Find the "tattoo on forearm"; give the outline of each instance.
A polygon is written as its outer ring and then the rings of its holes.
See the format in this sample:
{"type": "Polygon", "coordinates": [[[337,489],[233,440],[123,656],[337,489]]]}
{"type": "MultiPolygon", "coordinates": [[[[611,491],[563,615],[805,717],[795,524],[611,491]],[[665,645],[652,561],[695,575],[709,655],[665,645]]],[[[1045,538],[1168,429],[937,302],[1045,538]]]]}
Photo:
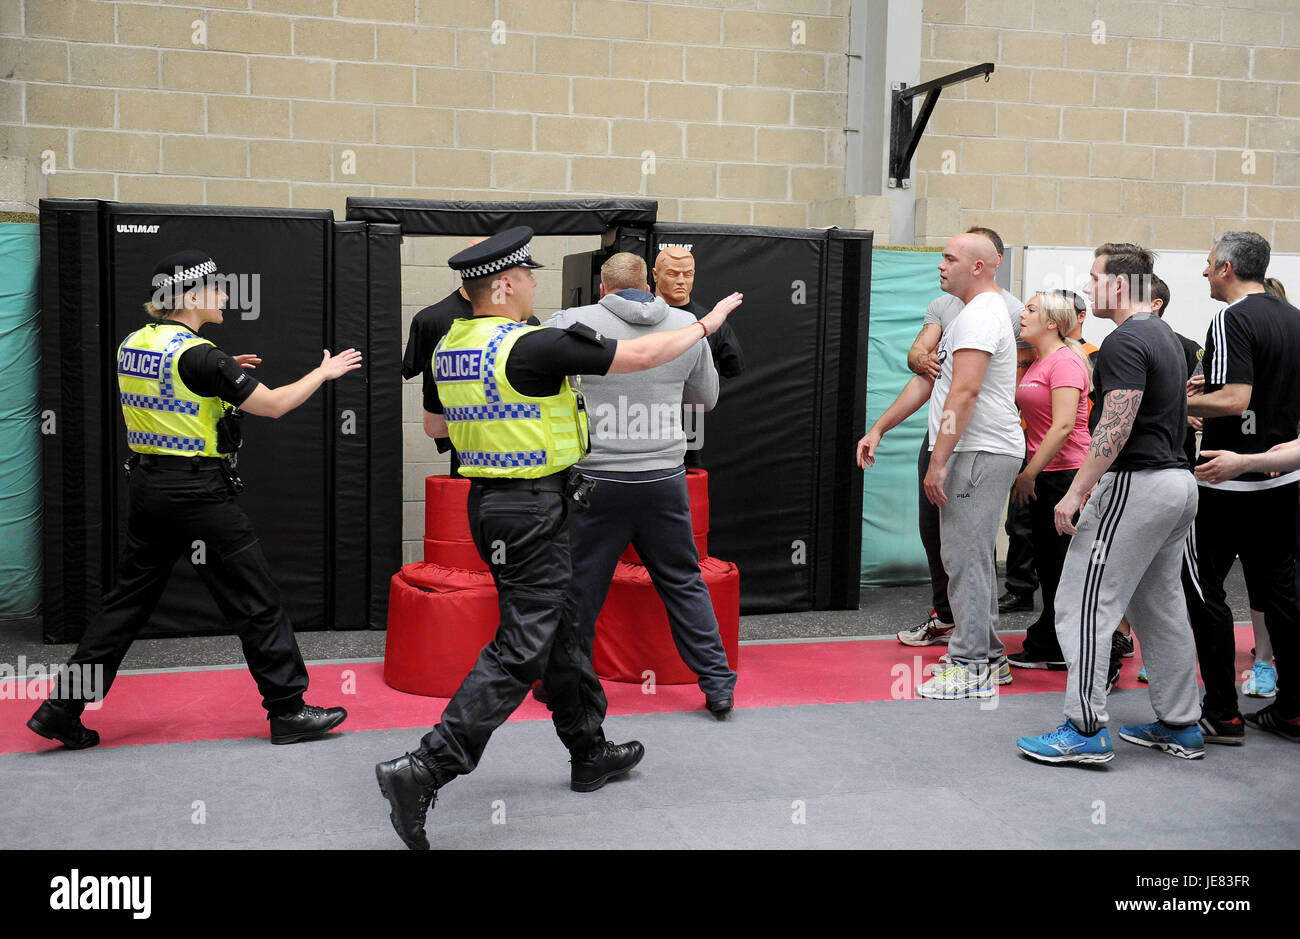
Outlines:
{"type": "Polygon", "coordinates": [[[1142,390],[1122,390],[1106,393],[1103,412],[1091,439],[1090,455],[1098,459],[1113,459],[1120,451],[1130,436],[1143,394],[1142,390]]]}

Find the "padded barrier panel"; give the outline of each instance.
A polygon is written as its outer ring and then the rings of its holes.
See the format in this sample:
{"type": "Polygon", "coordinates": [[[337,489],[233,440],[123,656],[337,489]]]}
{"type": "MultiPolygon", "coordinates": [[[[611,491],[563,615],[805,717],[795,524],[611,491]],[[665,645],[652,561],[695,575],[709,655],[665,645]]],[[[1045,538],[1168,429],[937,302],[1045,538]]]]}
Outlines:
{"type": "MultiPolygon", "coordinates": [[[[370,570],[370,434],[369,377],[375,368],[367,353],[359,370],[324,386],[327,417],[334,431],[328,436],[334,451],[329,474],[332,511],[327,521],[334,628],[355,629],[371,627],[369,598],[371,593],[370,570]]],[[[334,354],[350,347],[369,352],[368,279],[368,240],[364,222],[335,222],[332,231],[333,278],[328,347],[334,354]]]]}
{"type": "Polygon", "coordinates": [[[651,262],[662,245],[687,245],[697,260],[693,299],[707,308],[734,290],[745,292],[745,303],[728,319],[744,350],[746,372],[723,382],[718,407],[704,415],[701,463],[711,474],[710,550],[733,561],[745,572],[742,608],[745,613],[857,608],[861,478],[853,479],[852,443],[863,434],[871,232],[658,223],[648,238],[639,232],[619,233],[621,250],[643,251],[651,262]]]}
{"type": "Polygon", "coordinates": [[[390,574],[401,566],[402,492],[402,459],[401,298],[400,229],[397,225],[375,224],[367,225],[369,343],[366,352],[369,364],[366,374],[369,413],[372,417],[368,436],[370,556],[369,565],[369,624],[374,629],[386,629],[388,593],[386,587],[390,574]]]}
{"type": "Polygon", "coordinates": [[[494,638],[499,619],[496,589],[489,574],[457,570],[426,564],[408,564],[391,577],[384,671],[385,683],[407,693],[450,698],[474,664],[482,648],[494,638]]]}
{"type": "Polygon", "coordinates": [[[405,199],[348,197],[346,219],[397,224],[406,235],[483,235],[526,224],[538,235],[567,235],[600,234],[617,227],[647,228],[655,222],[658,204],[656,200],[634,199],[601,199],[506,202],[469,202],[405,199]]]}
{"type": "Polygon", "coordinates": [[[105,440],[114,432],[103,403],[104,374],[112,360],[104,355],[105,337],[104,261],[99,218],[102,204],[96,200],[51,200],[40,201],[41,325],[41,405],[44,425],[52,432],[42,432],[43,547],[44,563],[42,611],[45,642],[76,642],[98,607],[108,576],[105,546],[111,475],[115,469],[105,451],[105,440]]]}
{"type": "MultiPolygon", "coordinates": [[[[125,512],[126,481],[119,467],[127,454],[112,364],[116,348],[127,333],[143,324],[154,265],[165,254],[193,245],[210,251],[232,281],[224,323],[201,334],[232,354],[255,352],[264,358],[256,376],[273,387],[294,381],[319,364],[322,349],[360,348],[367,358],[364,368],[322,388],[311,400],[278,421],[249,416],[239,469],[248,487],[239,500],[255,526],[296,629],[385,627],[390,575],[400,566],[400,287],[396,228],[333,224],[329,211],[103,203],[92,200],[41,200],[43,339],[42,408],[51,411],[61,432],[43,439],[46,513],[44,623],[47,642],[78,640],[114,575],[125,512]]],[[[224,634],[230,631],[191,566],[206,546],[193,546],[183,554],[158,611],[142,635],[224,634]]]]}
{"type": "MultiPolygon", "coordinates": [[[[110,361],[120,339],[149,321],[141,306],[150,296],[150,279],[160,257],[185,247],[198,247],[212,254],[222,274],[238,277],[221,324],[205,327],[201,334],[229,354],[256,353],[264,359],[253,374],[271,387],[291,383],[318,365],[328,337],[328,260],[332,238],[332,219],[329,211],[106,203],[104,215],[113,345],[105,350],[110,361]]],[[[276,420],[250,416],[243,421],[244,444],[239,453],[239,472],[247,488],[238,499],[258,535],[290,619],[297,629],[327,628],[327,518],[332,514],[326,474],[335,429],[326,412],[325,396],[318,392],[296,409],[276,420]]],[[[144,636],[228,634],[229,628],[191,561],[201,549],[192,547],[183,553],[144,636]]],[[[115,375],[106,369],[105,400],[114,403],[114,466],[118,466],[129,457],[117,402],[115,375]]],[[[127,482],[119,471],[113,477],[116,500],[114,563],[125,540],[127,482]]]]}
{"type": "MultiPolygon", "coordinates": [[[[646,568],[640,565],[619,562],[611,588],[597,623],[592,663],[598,676],[608,680],[640,683],[647,680],[646,671],[653,671],[656,684],[695,684],[698,678],[682,662],[673,642],[664,606],[660,600],[646,568]]],[[[709,591],[729,664],[735,670],[738,660],[739,639],[740,577],[736,564],[705,556],[701,561],[701,573],[709,591]]]]}
{"type": "Polygon", "coordinates": [[[0,621],[28,619],[39,613],[41,573],[41,451],[39,279],[39,227],[33,224],[0,222],[0,351],[0,584],[0,621]]]}

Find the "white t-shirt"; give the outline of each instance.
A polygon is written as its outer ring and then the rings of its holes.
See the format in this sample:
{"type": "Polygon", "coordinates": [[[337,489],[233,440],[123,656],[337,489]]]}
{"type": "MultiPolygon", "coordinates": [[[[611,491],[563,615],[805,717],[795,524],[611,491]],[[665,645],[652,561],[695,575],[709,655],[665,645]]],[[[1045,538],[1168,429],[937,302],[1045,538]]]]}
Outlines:
{"type": "Polygon", "coordinates": [[[1025,441],[1014,399],[1017,360],[1016,343],[1007,314],[1007,308],[998,293],[978,294],[944,329],[938,350],[941,372],[932,389],[929,407],[929,446],[932,451],[942,426],[946,400],[952,385],[954,357],[957,350],[978,349],[991,355],[969,422],[955,446],[955,451],[983,451],[1024,458],[1025,441]]]}
{"type": "MultiPolygon", "coordinates": [[[[945,332],[953,319],[965,308],[963,302],[957,297],[944,293],[929,304],[923,318],[923,324],[938,324],[945,332]]],[[[1013,294],[1002,288],[1000,295],[1006,307],[1015,338],[1019,343],[1021,326],[1020,315],[1025,305],[1013,294]]],[[[1020,347],[1028,347],[1029,343],[1020,343],[1020,347]]]]}

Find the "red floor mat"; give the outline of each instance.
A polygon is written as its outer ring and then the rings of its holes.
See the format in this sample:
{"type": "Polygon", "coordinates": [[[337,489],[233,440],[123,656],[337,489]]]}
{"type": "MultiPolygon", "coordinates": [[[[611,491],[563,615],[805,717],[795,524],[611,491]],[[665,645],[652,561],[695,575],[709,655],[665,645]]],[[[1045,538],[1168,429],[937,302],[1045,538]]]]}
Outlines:
{"type": "MultiPolygon", "coordinates": [[[[741,646],[736,707],[745,708],[910,699],[924,675],[916,672],[934,664],[947,647],[906,648],[891,639],[741,646]]],[[[86,712],[85,723],[101,733],[101,746],[139,745],[268,736],[268,727],[253,680],[244,668],[120,676],[101,710],[86,712]]],[[[407,695],[384,684],[381,662],[313,666],[308,701],[323,706],[344,705],[350,714],[342,729],[349,731],[400,728],[430,728],[438,719],[446,699],[407,695]]],[[[703,697],[695,685],[658,685],[655,694],[644,694],[641,685],[605,682],[610,715],[685,711],[703,708],[703,697]]],[[[0,682],[0,753],[35,752],[60,746],[29,731],[24,724],[36,707],[25,684],[0,682]]],[[[1000,688],[1002,694],[1063,693],[1067,673],[1015,669],[1013,684],[1000,688]]],[[[1249,626],[1237,628],[1238,670],[1249,670],[1253,633],[1249,626]]],[[[510,720],[549,720],[549,711],[529,696],[510,720]]],[[[1125,661],[1120,688],[1140,687],[1135,679],[1142,662],[1139,656],[1125,661]]],[[[1009,636],[1008,651],[1018,651],[1022,635],[1009,636]]]]}

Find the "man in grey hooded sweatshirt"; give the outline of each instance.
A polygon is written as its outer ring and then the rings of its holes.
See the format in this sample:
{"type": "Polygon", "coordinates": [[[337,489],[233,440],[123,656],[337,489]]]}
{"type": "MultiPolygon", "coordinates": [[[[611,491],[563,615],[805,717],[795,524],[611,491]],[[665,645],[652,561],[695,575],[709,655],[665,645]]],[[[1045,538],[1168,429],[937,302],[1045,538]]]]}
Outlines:
{"type": "MultiPolygon", "coordinates": [[[[736,674],[729,666],[693,539],[684,463],[686,440],[681,424],[682,404],[712,409],[718,397],[719,379],[704,335],[694,349],[669,362],[643,372],[581,378],[590,426],[591,453],[577,465],[581,473],[597,481],[588,509],[569,514],[572,563],[571,595],[580,634],[590,655],[597,621],[621,554],[631,542],[644,563],[665,606],[674,642],[685,664],[698,675],[708,709],[721,719],[732,709],[736,674]]],[[[626,339],[689,325],[695,318],[691,313],[673,308],[649,292],[645,261],[627,252],[612,255],[601,267],[600,303],[557,312],[545,325],[564,328],[580,323],[611,339],[626,339]]]]}

